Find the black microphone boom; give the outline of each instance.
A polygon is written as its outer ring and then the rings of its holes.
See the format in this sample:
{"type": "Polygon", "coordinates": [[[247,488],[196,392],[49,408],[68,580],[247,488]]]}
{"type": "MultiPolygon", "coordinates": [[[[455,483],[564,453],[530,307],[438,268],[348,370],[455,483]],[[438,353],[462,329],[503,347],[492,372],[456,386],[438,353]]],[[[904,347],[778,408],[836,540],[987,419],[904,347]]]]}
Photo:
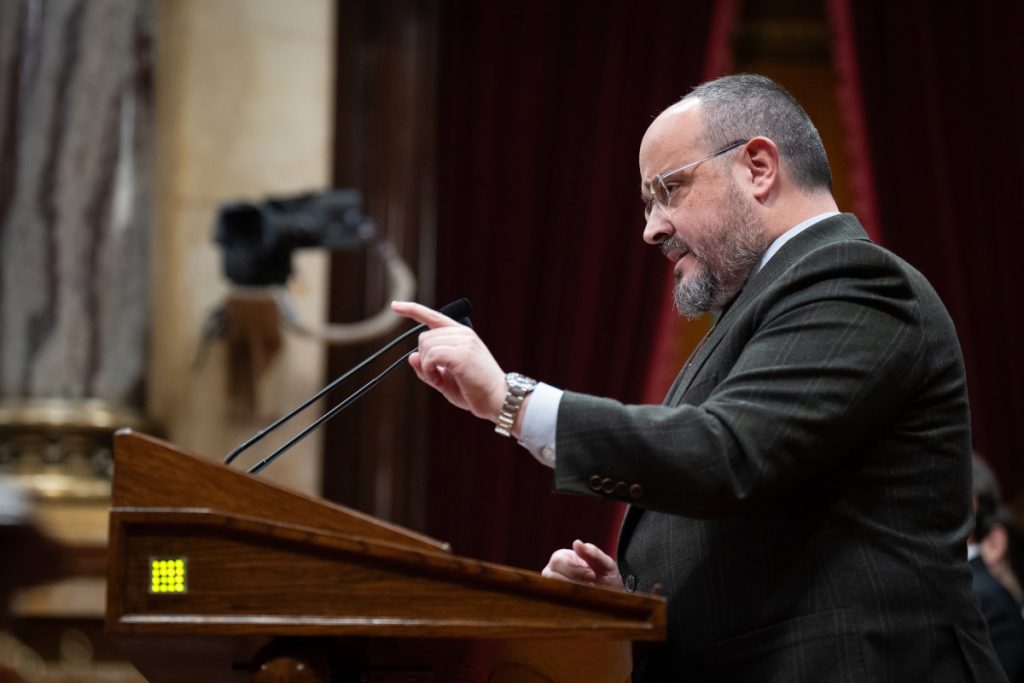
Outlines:
{"type": "Polygon", "coordinates": [[[322,424],[335,416],[369,391],[387,375],[406,360],[417,349],[413,349],[391,364],[386,369],[327,412],[275,451],[247,471],[252,474],[258,473],[317,428],[322,424]]]}
{"type": "MultiPolygon", "coordinates": [[[[395,346],[411,336],[427,329],[426,325],[420,324],[403,333],[361,362],[332,381],[311,397],[288,413],[260,431],[230,452],[224,459],[224,464],[229,464],[243,452],[255,444],[357,372],[376,360],[395,346]]],[[[335,415],[364,394],[411,354],[415,348],[390,366],[382,373],[344,400],[277,451],[249,471],[257,473],[283,452],[303,438],[311,431],[335,415]]],[[[469,324],[469,316],[473,310],[468,298],[461,298],[442,307],[439,311],[448,317],[465,324],[469,324]]]]}

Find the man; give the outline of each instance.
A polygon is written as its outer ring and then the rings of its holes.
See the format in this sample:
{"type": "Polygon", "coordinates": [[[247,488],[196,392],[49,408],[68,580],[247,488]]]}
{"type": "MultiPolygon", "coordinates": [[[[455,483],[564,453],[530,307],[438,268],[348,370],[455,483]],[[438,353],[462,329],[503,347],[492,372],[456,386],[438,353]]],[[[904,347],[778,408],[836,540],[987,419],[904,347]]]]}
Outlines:
{"type": "Polygon", "coordinates": [[[702,85],[654,120],[641,143],[639,162],[647,219],[644,238],[674,262],[676,307],[685,315],[718,310],[718,323],[684,366],[661,406],[634,406],[553,388],[503,371],[473,332],[417,304],[396,303],[393,310],[430,325],[410,363],[419,376],[456,405],[496,422],[555,470],[555,488],[631,502],[620,536],[616,563],[598,547],[578,542],[552,556],[545,575],[662,594],[669,599],[668,641],[636,662],[635,681],[1002,681],[972,592],[963,547],[971,526],[968,411],[962,360],[952,323],[934,291],[916,270],[871,242],[853,216],[836,212],[828,163],[817,130],[790,94],[767,78],[742,74],[702,85]]]}
{"type": "Polygon", "coordinates": [[[975,506],[975,527],[968,544],[968,559],[972,574],[972,588],[978,597],[982,614],[986,621],[995,652],[1010,682],[1024,681],[1024,619],[1021,612],[1021,585],[1010,561],[1010,537],[1007,523],[1010,517],[1002,502],[999,486],[994,473],[976,453],[972,458],[972,489],[975,506]]]}

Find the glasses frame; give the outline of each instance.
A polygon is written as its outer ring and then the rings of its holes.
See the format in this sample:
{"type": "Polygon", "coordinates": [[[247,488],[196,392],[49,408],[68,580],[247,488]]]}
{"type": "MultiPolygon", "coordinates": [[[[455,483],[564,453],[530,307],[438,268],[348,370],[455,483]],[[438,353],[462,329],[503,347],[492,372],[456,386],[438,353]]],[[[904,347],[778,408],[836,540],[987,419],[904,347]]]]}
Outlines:
{"type": "Polygon", "coordinates": [[[672,193],[667,186],[665,181],[675,174],[695,167],[700,164],[747,144],[750,140],[735,141],[701,159],[689,162],[676,168],[658,174],[645,186],[650,198],[645,200],[645,207],[644,211],[645,219],[649,219],[656,205],[664,210],[668,208],[672,193]]]}

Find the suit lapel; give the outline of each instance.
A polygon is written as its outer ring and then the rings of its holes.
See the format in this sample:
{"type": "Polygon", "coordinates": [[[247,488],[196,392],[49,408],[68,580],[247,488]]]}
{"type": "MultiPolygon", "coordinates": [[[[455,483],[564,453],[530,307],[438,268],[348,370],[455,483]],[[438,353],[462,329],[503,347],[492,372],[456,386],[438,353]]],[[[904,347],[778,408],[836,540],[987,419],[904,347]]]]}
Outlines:
{"type": "Polygon", "coordinates": [[[852,214],[840,214],[821,221],[789,240],[762,269],[751,276],[737,295],[723,310],[705,339],[700,343],[675,380],[666,397],[664,405],[673,406],[678,405],[697,377],[704,371],[706,363],[728,332],[733,321],[739,318],[764,289],[782,272],[810,250],[838,239],[867,239],[866,233],[852,214]]]}
{"type": "Polygon", "coordinates": [[[692,384],[695,377],[699,375],[707,359],[718,345],[723,337],[726,326],[721,324],[728,311],[724,311],[718,317],[711,329],[698,345],[678,375],[664,402],[664,405],[673,406],[678,405],[688,389],[692,384]]]}
{"type": "MultiPolygon", "coordinates": [[[[809,251],[834,241],[845,239],[868,239],[867,235],[853,214],[840,214],[823,220],[800,233],[787,242],[761,270],[752,275],[736,298],[722,311],[711,329],[678,373],[663,402],[667,406],[678,405],[694,381],[702,372],[707,361],[724,338],[735,320],[739,318],[764,289],[781,273],[809,251]]],[[[623,520],[617,545],[617,557],[624,558],[626,547],[644,512],[642,508],[630,505],[623,520]]]]}

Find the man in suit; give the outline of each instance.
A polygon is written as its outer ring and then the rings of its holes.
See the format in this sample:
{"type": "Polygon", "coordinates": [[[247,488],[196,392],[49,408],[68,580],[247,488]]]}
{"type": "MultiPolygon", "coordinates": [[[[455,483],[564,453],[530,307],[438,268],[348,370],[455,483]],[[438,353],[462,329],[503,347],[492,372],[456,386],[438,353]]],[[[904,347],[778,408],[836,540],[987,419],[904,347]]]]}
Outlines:
{"type": "Polygon", "coordinates": [[[968,410],[962,360],[952,323],[933,289],[915,269],[870,242],[854,217],[836,210],[828,162],[817,131],[798,103],[779,85],[761,76],[741,75],[705,83],[657,117],[642,140],[639,159],[647,222],[643,237],[674,263],[676,307],[685,315],[718,310],[717,324],[683,367],[662,406],[636,406],[560,390],[502,370],[474,333],[417,304],[395,303],[394,310],[431,326],[410,361],[417,374],[455,404],[496,423],[498,432],[515,436],[542,462],[554,468],[556,489],[630,502],[615,561],[596,546],[580,542],[553,555],[545,575],[665,595],[669,602],[669,640],[636,662],[636,681],[1002,681],[972,590],[963,548],[971,526],[968,410]]]}

